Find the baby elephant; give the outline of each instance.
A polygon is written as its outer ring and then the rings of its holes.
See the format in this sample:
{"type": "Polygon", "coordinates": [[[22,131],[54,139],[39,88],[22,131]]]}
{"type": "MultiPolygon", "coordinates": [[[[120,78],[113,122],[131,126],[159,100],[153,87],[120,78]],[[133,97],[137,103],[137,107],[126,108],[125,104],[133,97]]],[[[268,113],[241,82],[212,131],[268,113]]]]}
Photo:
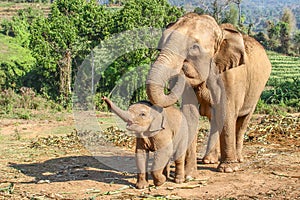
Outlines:
{"type": "Polygon", "coordinates": [[[184,116],[179,110],[172,106],[165,108],[154,106],[149,101],[141,101],[130,106],[127,111],[122,110],[114,104],[107,98],[103,96],[103,100],[107,103],[111,110],[127,123],[127,130],[133,131],[136,136],[136,148],[135,153],[137,170],[138,170],[136,187],[140,189],[144,188],[148,186],[147,168],[149,155],[149,151],[154,152],[154,160],[151,169],[151,173],[154,183],[154,185],[159,186],[163,184],[168,176],[168,164],[171,158],[175,161],[175,183],[182,183],[184,180],[184,171],[185,155],[187,147],[187,139],[186,135],[188,131],[188,128],[186,120],[184,116]]]}

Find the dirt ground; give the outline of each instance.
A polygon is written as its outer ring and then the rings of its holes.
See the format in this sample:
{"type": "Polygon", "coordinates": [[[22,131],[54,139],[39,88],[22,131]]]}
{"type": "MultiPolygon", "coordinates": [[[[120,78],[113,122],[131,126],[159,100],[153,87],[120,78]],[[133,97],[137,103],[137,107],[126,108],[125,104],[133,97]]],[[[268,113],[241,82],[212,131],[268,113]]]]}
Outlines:
{"type": "Polygon", "coordinates": [[[63,120],[34,120],[0,119],[0,199],[124,199],[300,199],[300,144],[299,131],[291,140],[291,136],[282,137],[277,141],[273,139],[272,142],[246,141],[244,149],[245,162],[241,164],[241,171],[229,174],[216,172],[217,164],[209,165],[204,165],[199,162],[196,180],[181,184],[175,184],[170,180],[161,187],[151,187],[141,190],[133,188],[136,181],[135,174],[117,171],[109,168],[93,157],[89,151],[73,139],[75,134],[73,116],[69,115],[63,120]]]}

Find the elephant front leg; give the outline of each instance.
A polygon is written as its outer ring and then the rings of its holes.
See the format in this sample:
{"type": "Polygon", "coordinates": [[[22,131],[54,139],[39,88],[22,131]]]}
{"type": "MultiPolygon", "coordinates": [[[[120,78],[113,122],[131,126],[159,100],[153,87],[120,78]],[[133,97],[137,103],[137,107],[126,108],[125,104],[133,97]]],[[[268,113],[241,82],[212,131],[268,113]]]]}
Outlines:
{"type": "Polygon", "coordinates": [[[238,167],[236,155],[236,119],[227,109],[226,117],[224,123],[224,127],[220,136],[221,154],[221,162],[218,167],[218,171],[222,172],[231,173],[238,170],[238,167]]]}
{"type": "Polygon", "coordinates": [[[136,164],[138,172],[137,175],[137,179],[136,188],[141,189],[143,189],[149,186],[148,179],[148,175],[147,168],[148,164],[149,152],[143,149],[136,149],[136,164]]]}
{"type": "Polygon", "coordinates": [[[174,178],[175,183],[183,183],[185,180],[185,172],[184,170],[185,156],[183,155],[181,156],[176,160],[175,161],[175,180],[174,178]]]}
{"type": "Polygon", "coordinates": [[[170,177],[170,170],[171,166],[170,168],[171,164],[169,162],[164,169],[163,172],[163,173],[167,179],[170,177]]]}
{"type": "Polygon", "coordinates": [[[137,175],[137,179],[136,188],[139,189],[143,189],[148,187],[149,186],[148,179],[148,174],[146,173],[138,173],[137,175]]]}
{"type": "Polygon", "coordinates": [[[166,173],[165,167],[168,165],[170,157],[169,152],[172,150],[168,147],[163,149],[157,150],[154,154],[154,159],[152,167],[151,173],[153,180],[154,185],[156,186],[160,186],[165,183],[166,179],[165,173],[166,173]],[[165,150],[167,151],[164,151],[165,150]]]}
{"type": "Polygon", "coordinates": [[[166,176],[163,174],[164,168],[156,170],[155,170],[151,172],[152,178],[153,178],[153,182],[155,186],[159,186],[163,185],[166,181],[166,176]]]}
{"type": "Polygon", "coordinates": [[[193,88],[188,85],[187,85],[185,89],[183,94],[182,105],[181,109],[187,121],[188,127],[188,141],[187,146],[188,144],[185,160],[185,175],[186,179],[188,179],[192,178],[197,169],[197,163],[196,148],[197,144],[198,126],[200,114],[199,115],[198,105],[198,101],[195,93],[193,89],[193,88]]]}
{"type": "Polygon", "coordinates": [[[168,142],[170,143],[168,144],[162,148],[159,149],[154,152],[153,164],[152,165],[151,173],[153,180],[155,186],[160,186],[165,183],[165,182],[167,178],[165,175],[165,169],[169,163],[170,160],[173,152],[173,144],[172,142],[168,142]]]}
{"type": "Polygon", "coordinates": [[[197,159],[196,150],[197,144],[197,136],[194,136],[194,138],[192,142],[189,142],[189,147],[188,145],[187,151],[185,157],[185,177],[188,181],[188,179],[192,179],[197,169],[197,159]]]}
{"type": "Polygon", "coordinates": [[[255,108],[254,108],[250,114],[240,117],[238,117],[236,124],[236,154],[238,162],[243,162],[243,158],[242,153],[243,145],[244,135],[246,131],[247,127],[247,126],[251,118],[253,112],[255,108]]]}
{"type": "Polygon", "coordinates": [[[220,146],[219,137],[217,137],[215,141],[208,141],[214,143],[212,144],[208,144],[208,146],[213,146],[211,150],[206,152],[205,155],[202,160],[204,164],[214,164],[218,162],[219,158],[220,150],[220,146]]]}

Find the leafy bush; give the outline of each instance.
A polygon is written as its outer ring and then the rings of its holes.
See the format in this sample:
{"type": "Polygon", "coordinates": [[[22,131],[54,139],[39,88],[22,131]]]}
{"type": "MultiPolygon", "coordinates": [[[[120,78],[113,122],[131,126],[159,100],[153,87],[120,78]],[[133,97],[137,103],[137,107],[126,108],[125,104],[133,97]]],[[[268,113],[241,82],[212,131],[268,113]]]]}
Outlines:
{"type": "Polygon", "coordinates": [[[60,111],[63,109],[61,105],[57,104],[50,100],[45,98],[40,95],[36,94],[34,90],[30,88],[23,87],[17,92],[10,88],[5,90],[0,91],[0,116],[10,117],[14,117],[22,119],[29,119],[31,118],[31,114],[30,110],[47,110],[47,109],[55,111],[60,111]]]}
{"type": "Polygon", "coordinates": [[[272,89],[264,91],[261,97],[261,98],[265,103],[270,104],[275,104],[285,106],[294,107],[298,112],[300,109],[300,101],[299,103],[300,95],[300,79],[296,77],[297,78],[293,78],[293,81],[287,81],[274,86],[272,89]]]}
{"type": "Polygon", "coordinates": [[[35,60],[32,56],[30,50],[22,47],[18,43],[15,38],[14,38],[0,34],[0,47],[1,45],[0,54],[0,88],[16,88],[21,87],[24,78],[29,71],[33,68],[35,64],[35,60]]]}

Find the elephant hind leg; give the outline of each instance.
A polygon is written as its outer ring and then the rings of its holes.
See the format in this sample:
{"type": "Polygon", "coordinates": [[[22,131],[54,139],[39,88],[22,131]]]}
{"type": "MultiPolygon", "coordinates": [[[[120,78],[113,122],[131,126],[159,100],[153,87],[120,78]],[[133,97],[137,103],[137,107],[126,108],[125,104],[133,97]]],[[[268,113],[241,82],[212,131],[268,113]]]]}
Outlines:
{"type": "Polygon", "coordinates": [[[246,131],[247,127],[248,124],[251,118],[253,111],[252,112],[248,114],[241,117],[238,117],[236,123],[236,153],[237,159],[239,162],[243,162],[243,158],[242,153],[243,145],[244,135],[246,131]]]}

